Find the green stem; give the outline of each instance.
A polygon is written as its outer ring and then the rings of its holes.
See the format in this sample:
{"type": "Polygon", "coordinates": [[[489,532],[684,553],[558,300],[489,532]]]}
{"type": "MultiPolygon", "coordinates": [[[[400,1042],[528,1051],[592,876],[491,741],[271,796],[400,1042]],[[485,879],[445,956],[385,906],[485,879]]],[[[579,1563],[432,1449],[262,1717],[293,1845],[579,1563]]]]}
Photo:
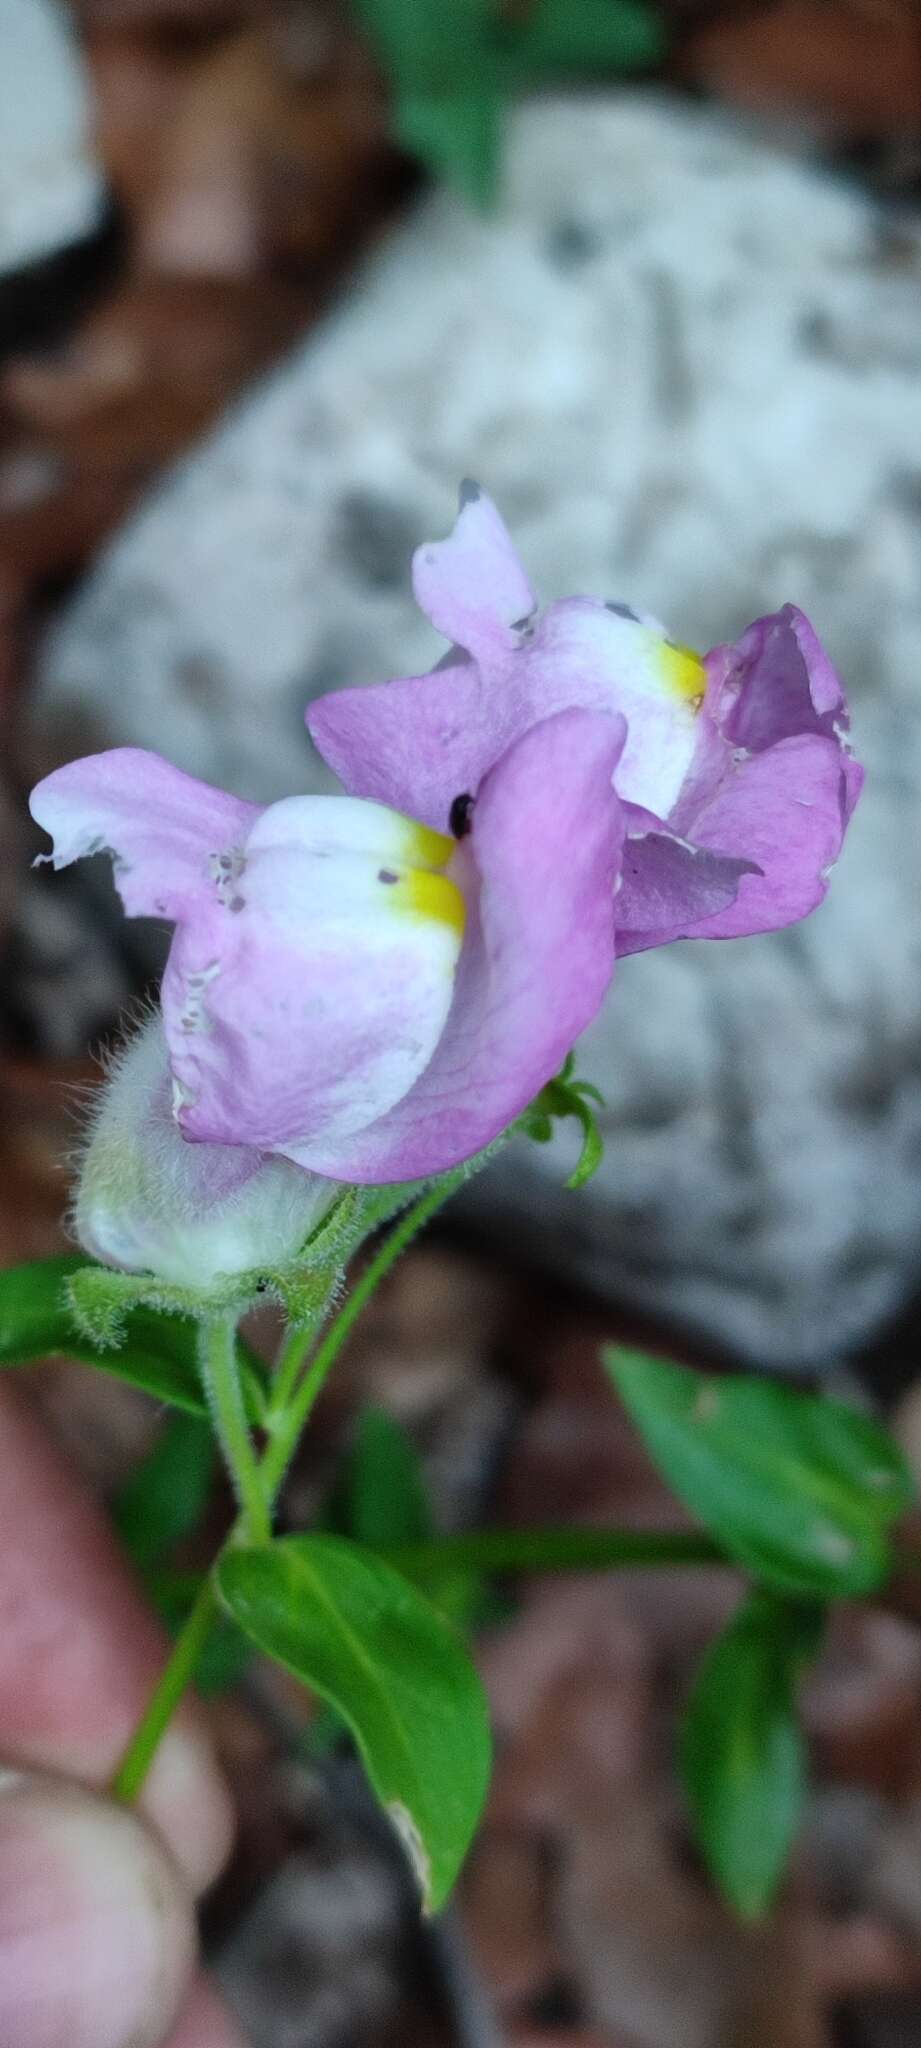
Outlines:
{"type": "MultiPolygon", "coordinates": [[[[260,1462],[254,1455],[240,1380],[233,1318],[219,1318],[202,1325],[200,1363],[215,1426],[240,1499],[241,1512],[223,1548],[240,1540],[261,1543],[271,1539],[271,1510],[313,1404],[358,1315],[403,1250],[466,1176],[466,1168],[443,1178],[408,1209],[363,1272],[320,1347],[300,1388],[294,1389],[315,1324],[291,1332],[277,1369],[284,1374],[283,1388],[292,1397],[285,1413],[276,1416],[276,1432],[260,1462]]],[[[138,1795],[165,1730],[189,1683],[218,1611],[210,1574],[203,1584],[145,1714],[122,1759],[112,1784],[114,1796],[128,1803],[138,1795]]],[[[279,1381],[276,1375],[271,1406],[278,1401],[279,1381]]],[[[271,1408],[264,1421],[271,1426],[271,1408]]]]}
{"type": "MultiPolygon", "coordinates": [[[[278,1416],[276,1428],[259,1469],[267,1500],[273,1505],[307,1421],[331,1369],[363,1308],[409,1243],[468,1176],[465,1168],[444,1176],[405,1212],[359,1277],[316,1352],[303,1381],[293,1389],[286,1411],[278,1416]]],[[[290,1380],[294,1380],[286,1349],[282,1360],[290,1380]]]]}
{"type": "Polygon", "coordinates": [[[160,1742],[194,1674],[199,1658],[210,1633],[216,1612],[216,1600],[210,1576],[204,1582],[174,1646],[170,1657],[141,1721],[124,1753],[111,1785],[112,1796],[126,1804],[134,1801],[141,1789],[160,1742]]]}
{"type": "Polygon", "coordinates": [[[486,1572],[591,1570],[616,1567],[725,1565],[732,1562],[717,1542],[703,1533],[644,1531],[597,1528],[539,1528],[482,1530],[391,1547],[385,1553],[390,1564],[418,1579],[448,1570],[472,1570],[486,1572]]]}
{"type": "MultiPolygon", "coordinates": [[[[291,1327],[282,1346],[272,1378],[270,1396],[265,1415],[265,1425],[270,1434],[281,1426],[295,1391],[304,1363],[320,1324],[328,1311],[324,1305],[307,1321],[300,1321],[291,1327]]],[[[335,1273],[330,1274],[330,1292],[334,1291],[336,1282],[335,1273]]]]}
{"type": "Polygon", "coordinates": [[[241,1535],[254,1544],[269,1542],[271,1535],[271,1517],[260,1467],[253,1447],[242,1389],[236,1345],[236,1318],[231,1314],[226,1314],[202,1323],[200,1327],[200,1370],[215,1428],[241,1507],[241,1535]]]}

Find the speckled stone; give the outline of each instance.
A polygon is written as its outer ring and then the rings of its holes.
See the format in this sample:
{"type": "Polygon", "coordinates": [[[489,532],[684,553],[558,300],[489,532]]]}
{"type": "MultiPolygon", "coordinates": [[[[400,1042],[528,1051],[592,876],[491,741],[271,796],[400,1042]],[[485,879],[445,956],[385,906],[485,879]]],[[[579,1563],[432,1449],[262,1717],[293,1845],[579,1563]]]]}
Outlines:
{"type": "Polygon", "coordinates": [[[710,110],[633,93],[533,102],[511,124],[505,203],[485,222],[443,192],[428,197],[360,273],[324,325],[179,468],[118,539],[47,642],[38,704],[47,756],[71,750],[75,713],[97,742],[154,745],[191,770],[256,798],[322,784],[302,732],[304,700],[335,686],[427,667],[440,648],[409,599],[408,554],[417,540],[448,528],[458,476],[474,472],[498,499],[543,596],[583,592],[627,599],[665,618],[680,639],[707,646],[789,597],[810,611],[848,679],[870,782],[827,905],[803,927],[771,940],[680,947],[625,962],[581,1062],[607,1095],[605,1166],[586,1193],[561,1192],[559,1147],[515,1153],[479,1181],[469,1199],[569,1272],[765,1362],[821,1365],[864,1340],[917,1284],[921,1234],[921,405],[921,227],[907,214],[890,217],[792,152],[710,110]]]}
{"type": "Polygon", "coordinates": [[[0,0],[0,280],[93,234],[101,222],[105,204],[104,184],[91,142],[91,113],[89,92],[65,7],[56,0],[0,0]]]}

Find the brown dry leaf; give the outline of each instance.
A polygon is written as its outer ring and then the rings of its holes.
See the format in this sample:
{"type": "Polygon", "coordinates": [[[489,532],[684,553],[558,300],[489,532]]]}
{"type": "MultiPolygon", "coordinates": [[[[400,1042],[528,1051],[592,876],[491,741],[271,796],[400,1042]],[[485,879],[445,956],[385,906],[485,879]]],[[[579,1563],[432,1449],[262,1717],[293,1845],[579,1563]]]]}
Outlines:
{"type": "Polygon", "coordinates": [[[728,14],[688,34],[677,60],[682,74],[719,96],[755,109],[817,117],[836,133],[867,135],[917,131],[921,114],[921,38],[917,13],[909,3],[877,10],[818,0],[781,0],[778,5],[734,18],[728,14]]]}
{"type": "Polygon", "coordinates": [[[526,1828],[487,1825],[476,1843],[463,1883],[464,1922],[477,1965],[489,1985],[491,1996],[505,2015],[533,2003],[545,1988],[562,1974],[564,1964],[552,1921],[551,1868],[540,1833],[526,1828]]]}
{"type": "Polygon", "coordinates": [[[160,177],[141,225],[138,260],[154,269],[203,276],[242,277],[275,267],[326,260],[371,199],[370,178],[386,158],[385,114],[373,73],[357,45],[343,36],[329,69],[313,79],[298,79],[285,70],[279,49],[260,29],[241,33],[210,51],[191,75],[162,148],[160,177]]]}
{"type": "Polygon", "coordinates": [[[816,1768],[823,1778],[864,1786],[885,1796],[903,1795],[918,1781],[921,1762],[921,1635],[898,1617],[863,1609],[837,1609],[832,1614],[821,1660],[802,1690],[803,1723],[812,1746],[816,1768]]]}

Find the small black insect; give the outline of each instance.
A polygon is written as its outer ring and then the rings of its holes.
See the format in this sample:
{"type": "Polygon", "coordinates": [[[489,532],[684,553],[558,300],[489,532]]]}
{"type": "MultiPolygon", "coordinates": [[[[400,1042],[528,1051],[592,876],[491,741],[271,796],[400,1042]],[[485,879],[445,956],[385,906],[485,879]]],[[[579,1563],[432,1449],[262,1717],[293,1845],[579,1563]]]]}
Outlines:
{"type": "Polygon", "coordinates": [[[456,796],[450,807],[449,826],[451,833],[459,840],[464,838],[470,832],[475,799],[468,792],[456,796]]]}

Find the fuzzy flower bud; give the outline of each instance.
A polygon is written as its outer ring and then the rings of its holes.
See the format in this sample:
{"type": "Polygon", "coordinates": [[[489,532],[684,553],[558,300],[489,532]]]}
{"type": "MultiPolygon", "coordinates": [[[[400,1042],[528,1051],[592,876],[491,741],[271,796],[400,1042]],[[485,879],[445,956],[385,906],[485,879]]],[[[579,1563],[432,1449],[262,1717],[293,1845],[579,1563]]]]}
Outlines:
{"type": "Polygon", "coordinates": [[[295,1258],[338,1194],[337,1183],[314,1175],[287,1160],[240,1145],[191,1143],[183,1137],[172,1114],[172,1083],[160,1014],[150,1018],[114,1060],[99,1092],[80,1162],[73,1218],[79,1243],[94,1259],[132,1273],[150,1273],[168,1284],[203,1292],[236,1275],[280,1267],[295,1258]]]}

